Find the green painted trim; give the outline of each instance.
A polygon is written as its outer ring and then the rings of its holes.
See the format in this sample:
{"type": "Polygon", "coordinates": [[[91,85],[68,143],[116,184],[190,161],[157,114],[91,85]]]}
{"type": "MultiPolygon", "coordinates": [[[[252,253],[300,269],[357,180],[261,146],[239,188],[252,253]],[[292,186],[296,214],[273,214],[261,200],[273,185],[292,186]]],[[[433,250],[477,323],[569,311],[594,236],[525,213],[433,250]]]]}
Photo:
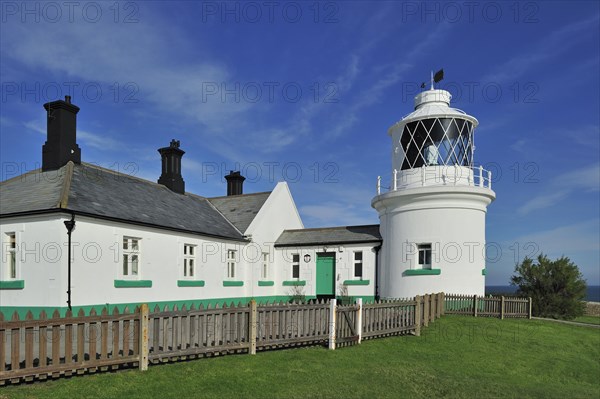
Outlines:
{"type": "Polygon", "coordinates": [[[117,288],[148,288],[152,287],[152,281],[150,280],[114,280],[114,287],[117,288]]]}
{"type": "Polygon", "coordinates": [[[403,273],[404,276],[426,275],[440,275],[441,273],[441,269],[412,269],[408,270],[405,270],[403,273]]]}
{"type": "Polygon", "coordinates": [[[370,284],[370,280],[346,280],[342,283],[345,285],[368,285],[370,284]]]}
{"type": "MultiPolygon", "coordinates": [[[[193,305],[197,308],[201,305],[205,307],[227,304],[227,306],[240,305],[247,305],[251,300],[255,300],[259,305],[272,303],[289,302],[293,297],[289,295],[273,296],[243,297],[186,300],[149,302],[138,302],[111,304],[100,304],[77,306],[72,307],[73,314],[77,314],[82,309],[87,316],[93,308],[99,315],[105,307],[110,315],[116,308],[121,314],[127,307],[131,313],[139,306],[144,303],[148,304],[151,313],[158,306],[161,310],[166,307],[170,311],[176,306],[180,309],[184,304],[188,309],[193,305]]],[[[4,314],[5,320],[12,318],[13,313],[16,312],[21,319],[25,318],[28,311],[31,311],[34,319],[37,319],[43,310],[49,319],[55,310],[63,317],[68,309],[66,306],[62,307],[42,306],[38,307],[32,306],[0,306],[0,311],[4,314]]],[[[316,296],[305,295],[306,300],[316,299],[316,296]]]]}
{"type": "Polygon", "coordinates": [[[177,286],[180,287],[204,287],[205,285],[205,281],[203,280],[178,280],[177,282],[177,286]]]}
{"type": "Polygon", "coordinates": [[[353,298],[362,298],[363,300],[363,304],[368,303],[374,303],[375,301],[375,296],[357,296],[353,298]]]}
{"type": "Polygon", "coordinates": [[[363,304],[370,303],[374,303],[375,301],[375,297],[373,296],[362,296],[358,295],[360,296],[337,296],[338,303],[347,304],[354,304],[360,298],[362,298],[363,302],[363,304]]]}
{"type": "Polygon", "coordinates": [[[10,280],[8,281],[0,281],[0,290],[24,289],[25,283],[24,285],[24,280],[10,280]]]}
{"type": "Polygon", "coordinates": [[[227,280],[223,281],[223,286],[226,287],[239,287],[244,285],[244,281],[236,281],[227,280]]]}
{"type": "Polygon", "coordinates": [[[484,277],[487,273],[487,272],[485,268],[483,269],[482,269],[481,273],[484,277]]]}
{"type": "Polygon", "coordinates": [[[290,280],[288,281],[283,281],[283,286],[304,286],[306,285],[306,281],[302,280],[290,280]]]}
{"type": "Polygon", "coordinates": [[[258,286],[274,286],[274,281],[266,281],[262,280],[264,281],[258,281],[258,286]]]}

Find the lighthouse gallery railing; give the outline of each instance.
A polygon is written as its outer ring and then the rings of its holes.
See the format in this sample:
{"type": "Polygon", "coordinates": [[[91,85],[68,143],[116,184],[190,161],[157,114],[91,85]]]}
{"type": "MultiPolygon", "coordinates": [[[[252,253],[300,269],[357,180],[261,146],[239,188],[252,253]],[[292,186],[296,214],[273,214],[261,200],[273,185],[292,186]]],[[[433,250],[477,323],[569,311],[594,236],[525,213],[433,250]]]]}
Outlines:
{"type": "Polygon", "coordinates": [[[399,171],[394,169],[389,186],[383,186],[381,175],[377,179],[377,194],[387,191],[396,191],[401,189],[421,187],[440,186],[468,186],[492,189],[492,173],[481,166],[477,167],[472,167],[453,165],[455,166],[423,166],[420,168],[399,171]]]}

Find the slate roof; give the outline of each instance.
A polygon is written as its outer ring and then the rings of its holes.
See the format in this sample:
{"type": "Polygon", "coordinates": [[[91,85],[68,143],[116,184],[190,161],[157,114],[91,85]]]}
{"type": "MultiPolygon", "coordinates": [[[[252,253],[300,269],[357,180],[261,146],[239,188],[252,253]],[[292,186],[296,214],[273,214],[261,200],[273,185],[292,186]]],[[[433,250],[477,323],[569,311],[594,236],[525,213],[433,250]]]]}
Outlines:
{"type": "Polygon", "coordinates": [[[315,228],[291,230],[285,230],[280,236],[275,243],[275,247],[320,245],[329,244],[344,244],[374,242],[381,242],[382,238],[379,231],[379,225],[364,225],[362,226],[348,226],[321,228],[315,228]]]}
{"type": "Polygon", "coordinates": [[[66,167],[61,169],[47,172],[42,172],[38,169],[2,182],[0,182],[0,215],[28,212],[58,208],[59,207],[63,189],[65,173],[66,167]]]}
{"type": "Polygon", "coordinates": [[[44,172],[37,170],[0,183],[0,216],[16,215],[36,212],[67,211],[103,218],[200,234],[240,240],[244,239],[243,234],[216,209],[207,198],[188,193],[184,195],[175,193],[162,185],[86,163],[76,164],[70,162],[58,170],[44,172]]]}
{"type": "Polygon", "coordinates": [[[239,195],[208,198],[208,199],[240,232],[244,233],[256,216],[271,193],[269,192],[264,192],[260,193],[246,194],[239,195]]]}

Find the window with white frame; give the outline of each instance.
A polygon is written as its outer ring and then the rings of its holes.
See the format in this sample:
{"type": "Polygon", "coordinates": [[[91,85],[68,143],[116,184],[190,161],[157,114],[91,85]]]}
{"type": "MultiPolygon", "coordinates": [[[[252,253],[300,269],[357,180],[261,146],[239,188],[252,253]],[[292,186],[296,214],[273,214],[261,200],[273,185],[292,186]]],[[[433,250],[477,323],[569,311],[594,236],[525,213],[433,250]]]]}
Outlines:
{"type": "Polygon", "coordinates": [[[354,253],[354,277],[362,279],[363,275],[363,252],[361,251],[357,251],[355,252],[354,253]]]}
{"type": "Polygon", "coordinates": [[[300,277],[300,255],[298,254],[293,254],[292,257],[292,278],[295,279],[299,279],[300,277]]]}
{"type": "Polygon", "coordinates": [[[195,277],[196,273],[195,250],[195,245],[188,244],[184,244],[183,265],[183,277],[191,279],[195,277]]]}
{"type": "Polygon", "coordinates": [[[425,244],[418,244],[418,267],[422,269],[431,269],[431,260],[432,254],[431,243],[425,244]]]}
{"type": "Polygon", "coordinates": [[[227,277],[230,278],[235,278],[236,276],[236,251],[234,250],[228,250],[227,253],[227,277]]]}
{"type": "Polygon", "coordinates": [[[6,266],[5,271],[0,277],[0,279],[5,278],[3,279],[12,280],[17,279],[17,269],[16,238],[16,234],[13,232],[7,232],[4,237],[4,258],[6,266]]]}
{"type": "Polygon", "coordinates": [[[123,264],[122,273],[123,277],[135,278],[139,277],[140,273],[140,239],[132,237],[123,237],[123,264]]]}
{"type": "Polygon", "coordinates": [[[267,279],[269,274],[269,253],[262,253],[262,259],[261,278],[263,279],[267,279]]]}

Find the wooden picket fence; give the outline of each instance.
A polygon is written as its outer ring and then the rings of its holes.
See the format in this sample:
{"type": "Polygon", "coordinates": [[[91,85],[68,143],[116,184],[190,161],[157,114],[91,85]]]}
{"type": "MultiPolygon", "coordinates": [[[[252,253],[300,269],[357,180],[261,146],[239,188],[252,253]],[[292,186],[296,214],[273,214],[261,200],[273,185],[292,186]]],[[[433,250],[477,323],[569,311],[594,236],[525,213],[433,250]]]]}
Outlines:
{"type": "Polygon", "coordinates": [[[468,315],[476,317],[498,317],[502,319],[507,318],[532,318],[532,305],[531,298],[526,298],[503,296],[497,297],[489,296],[491,297],[445,294],[445,313],[452,314],[468,315]]]}
{"type": "Polygon", "coordinates": [[[69,311],[63,318],[56,312],[49,319],[44,312],[36,321],[30,312],[22,321],[15,311],[10,321],[0,312],[0,385],[101,371],[123,367],[136,367],[145,371],[149,365],[181,360],[234,353],[249,353],[276,348],[301,345],[327,345],[331,349],[360,343],[362,339],[369,339],[406,334],[420,335],[421,329],[444,314],[444,294],[440,293],[407,299],[389,300],[365,304],[360,299],[353,305],[338,305],[335,299],[301,304],[289,303],[261,304],[252,301],[248,304],[228,305],[210,307],[154,308],[151,312],[145,304],[131,312],[126,308],[121,314],[115,309],[110,315],[105,308],[99,316],[93,309],[87,317],[81,310],[76,317],[69,311]]]}
{"type": "Polygon", "coordinates": [[[81,310],[76,317],[68,310],[63,318],[56,310],[49,319],[44,311],[35,321],[29,311],[24,320],[20,320],[16,312],[10,321],[4,321],[4,315],[0,312],[0,386],[9,380],[13,382],[24,380],[55,378],[64,375],[80,374],[87,371],[91,373],[101,370],[115,369],[122,365],[131,364],[140,361],[140,312],[132,313],[127,308],[121,314],[115,310],[110,316],[105,308],[99,316],[93,309],[87,317],[81,310]]]}

